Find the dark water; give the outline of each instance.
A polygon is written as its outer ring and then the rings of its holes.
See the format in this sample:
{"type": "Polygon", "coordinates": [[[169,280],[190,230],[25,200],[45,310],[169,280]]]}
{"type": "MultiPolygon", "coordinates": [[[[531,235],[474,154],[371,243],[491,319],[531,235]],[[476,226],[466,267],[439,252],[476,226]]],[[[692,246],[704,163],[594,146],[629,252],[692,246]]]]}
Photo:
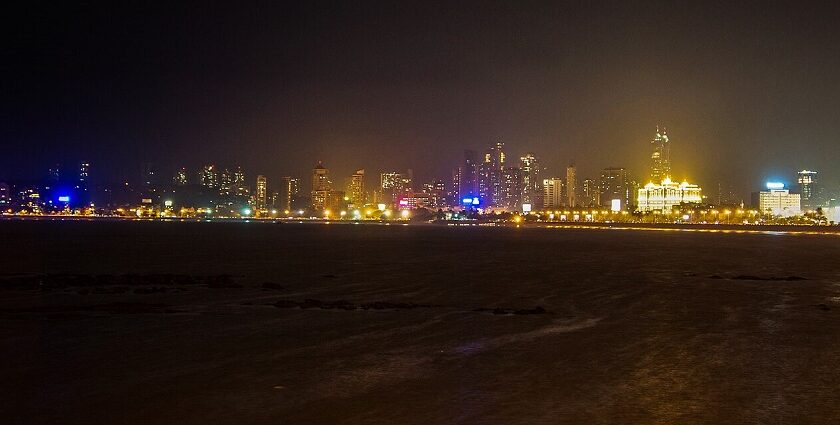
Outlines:
{"type": "Polygon", "coordinates": [[[725,234],[642,231],[234,223],[52,222],[0,222],[0,412],[3,423],[291,423],[379,424],[692,423],[837,423],[840,417],[840,236],[725,234]]]}

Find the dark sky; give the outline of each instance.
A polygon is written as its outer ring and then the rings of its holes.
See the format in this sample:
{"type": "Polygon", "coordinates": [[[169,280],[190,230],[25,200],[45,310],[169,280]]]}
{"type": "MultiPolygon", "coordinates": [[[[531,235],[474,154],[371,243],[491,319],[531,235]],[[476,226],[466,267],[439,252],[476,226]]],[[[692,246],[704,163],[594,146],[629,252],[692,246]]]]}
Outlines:
{"type": "Polygon", "coordinates": [[[840,141],[840,3],[768,2],[520,2],[330,2],[302,1],[248,6],[232,1],[229,6],[124,4],[116,1],[107,6],[33,4],[3,13],[2,115],[0,119],[0,178],[40,177],[52,163],[72,164],[84,157],[92,162],[98,179],[138,178],[141,162],[152,162],[167,176],[177,166],[199,167],[202,163],[241,164],[252,174],[307,176],[315,162],[322,159],[340,180],[355,169],[413,169],[420,180],[448,176],[466,148],[481,149],[498,139],[506,142],[511,157],[533,150],[556,176],[571,159],[578,163],[580,176],[593,176],[604,166],[625,166],[640,177],[646,171],[647,146],[657,123],[669,127],[675,177],[697,180],[711,192],[720,180],[746,194],[768,178],[791,180],[796,169],[817,169],[825,182],[837,183],[840,141]]]}

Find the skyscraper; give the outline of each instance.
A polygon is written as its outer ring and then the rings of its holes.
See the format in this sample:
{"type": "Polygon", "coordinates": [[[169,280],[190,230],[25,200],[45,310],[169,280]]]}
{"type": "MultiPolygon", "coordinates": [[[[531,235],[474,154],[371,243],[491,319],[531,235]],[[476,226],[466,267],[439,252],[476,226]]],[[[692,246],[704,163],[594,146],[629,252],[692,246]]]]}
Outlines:
{"type": "Polygon", "coordinates": [[[90,177],[90,163],[87,161],[81,161],[79,167],[79,182],[84,183],[88,181],[90,177]]]}
{"type": "Polygon", "coordinates": [[[555,177],[556,178],[543,179],[543,207],[547,209],[552,209],[561,207],[563,202],[563,179],[555,177]]]}
{"type": "Polygon", "coordinates": [[[476,152],[471,150],[464,150],[464,161],[458,172],[458,193],[455,200],[456,204],[460,203],[462,198],[475,196],[479,194],[478,181],[478,165],[476,152]]]}
{"type": "Polygon", "coordinates": [[[354,206],[359,207],[365,204],[366,200],[365,192],[364,177],[365,172],[364,169],[358,169],[351,177],[350,185],[348,189],[350,200],[354,206]]]}
{"type": "Polygon", "coordinates": [[[177,186],[183,186],[187,185],[188,181],[187,174],[187,169],[183,167],[178,170],[173,178],[173,183],[177,186]]]}
{"type": "Polygon", "coordinates": [[[582,195],[583,193],[582,205],[590,207],[600,205],[600,199],[598,186],[594,179],[587,178],[582,181],[582,195]]]}
{"type": "Polygon", "coordinates": [[[538,158],[532,153],[527,153],[520,158],[520,165],[522,180],[522,203],[531,204],[536,207],[542,204],[541,200],[542,194],[542,187],[541,170],[538,158]]]}
{"type": "Polygon", "coordinates": [[[522,183],[521,170],[517,167],[504,166],[502,170],[501,175],[501,186],[498,200],[496,205],[502,207],[509,211],[517,211],[521,209],[522,203],[522,183]]]}
{"type": "Polygon", "coordinates": [[[258,175],[256,178],[255,207],[258,215],[264,214],[267,209],[267,181],[266,177],[262,175],[258,175]]]}
{"type": "Polygon", "coordinates": [[[818,194],[817,185],[817,171],[803,170],[797,173],[797,179],[798,187],[801,197],[801,203],[803,208],[807,209],[819,207],[820,202],[816,199],[818,194]]]}
{"type": "Polygon", "coordinates": [[[326,169],[320,161],[313,170],[312,179],[311,202],[313,209],[320,210],[325,208],[329,195],[332,189],[328,176],[328,169],[326,169]]]}
{"type": "Polygon", "coordinates": [[[279,196],[279,208],[284,211],[291,211],[294,197],[299,193],[299,179],[296,179],[289,176],[284,176],[281,180],[281,184],[279,196]]]}
{"type": "Polygon", "coordinates": [[[407,195],[411,190],[411,174],[410,169],[408,173],[402,173],[394,171],[380,174],[380,194],[378,201],[386,203],[395,203],[402,197],[407,195]]]}
{"type": "Polygon", "coordinates": [[[670,177],[671,172],[670,149],[670,142],[664,127],[661,132],[657,125],[655,138],[650,142],[652,151],[651,155],[650,178],[653,183],[657,184],[661,183],[664,179],[670,177]]]}
{"type": "Polygon", "coordinates": [[[210,188],[214,188],[218,187],[218,178],[216,170],[215,165],[209,164],[204,166],[201,172],[200,177],[200,184],[205,187],[210,188]]]}
{"type": "Polygon", "coordinates": [[[576,169],[574,164],[570,164],[567,168],[566,173],[566,188],[567,206],[571,207],[575,207],[578,203],[577,196],[578,188],[576,174],[576,169]]]}
{"type": "Polygon", "coordinates": [[[478,187],[479,195],[485,205],[489,207],[499,206],[503,206],[503,198],[502,191],[503,181],[502,171],[505,164],[506,156],[504,152],[504,142],[498,142],[490,147],[484,156],[484,160],[478,168],[478,187]]]}
{"type": "Polygon", "coordinates": [[[609,167],[603,169],[600,176],[600,204],[612,206],[612,201],[619,200],[619,206],[621,210],[627,210],[632,203],[631,199],[635,197],[635,192],[629,188],[627,178],[627,173],[625,168],[617,167],[609,167]]]}

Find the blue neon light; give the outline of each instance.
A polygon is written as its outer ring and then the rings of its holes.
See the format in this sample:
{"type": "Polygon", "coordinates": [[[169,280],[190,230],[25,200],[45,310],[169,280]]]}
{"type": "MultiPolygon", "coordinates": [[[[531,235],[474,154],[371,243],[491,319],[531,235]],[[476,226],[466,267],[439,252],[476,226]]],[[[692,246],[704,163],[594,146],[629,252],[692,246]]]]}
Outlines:
{"type": "Polygon", "coordinates": [[[59,196],[58,199],[59,202],[68,203],[70,202],[70,197],[68,196],[59,196]]]}

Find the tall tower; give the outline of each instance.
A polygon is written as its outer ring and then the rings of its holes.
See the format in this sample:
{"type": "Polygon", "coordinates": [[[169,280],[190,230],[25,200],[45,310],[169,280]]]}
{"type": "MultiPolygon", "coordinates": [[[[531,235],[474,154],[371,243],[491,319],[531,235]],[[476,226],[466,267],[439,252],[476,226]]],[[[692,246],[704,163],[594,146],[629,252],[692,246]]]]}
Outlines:
{"type": "Polygon", "coordinates": [[[539,199],[542,195],[542,187],[541,170],[538,158],[532,153],[528,153],[520,158],[520,164],[522,183],[522,202],[531,204],[535,206],[543,204],[539,199]]]}
{"type": "Polygon", "coordinates": [[[657,125],[655,138],[650,142],[652,150],[651,157],[650,177],[652,182],[657,184],[661,183],[664,179],[670,177],[671,172],[670,149],[670,143],[667,135],[667,131],[664,127],[661,132],[657,125]]]}
{"type": "Polygon", "coordinates": [[[262,175],[258,175],[256,178],[256,183],[255,204],[256,210],[258,214],[262,214],[266,211],[267,207],[267,181],[266,177],[262,175]]]}
{"type": "Polygon", "coordinates": [[[609,167],[603,169],[600,176],[600,200],[602,205],[607,205],[612,206],[613,200],[618,200],[620,209],[625,210],[632,204],[631,200],[636,192],[629,188],[627,178],[627,172],[625,168],[617,167],[609,167]]]}
{"type": "Polygon", "coordinates": [[[350,199],[354,206],[359,207],[363,206],[366,202],[364,182],[364,176],[365,172],[363,168],[355,172],[351,177],[350,186],[348,189],[350,199]]]}
{"type": "Polygon", "coordinates": [[[572,207],[577,206],[577,196],[578,188],[576,174],[576,169],[574,164],[570,164],[567,168],[566,173],[566,180],[567,206],[572,207]]]}
{"type": "Polygon", "coordinates": [[[299,192],[299,180],[285,175],[281,180],[280,195],[280,207],[284,212],[292,210],[293,199],[299,192]]]}
{"type": "Polygon", "coordinates": [[[801,203],[803,208],[811,208],[819,206],[819,202],[815,199],[817,194],[816,186],[817,184],[817,171],[803,170],[797,173],[797,182],[801,197],[801,203]]]}
{"type": "Polygon", "coordinates": [[[311,195],[312,207],[315,209],[324,209],[326,205],[327,199],[331,190],[331,183],[328,177],[328,169],[326,169],[320,161],[313,170],[312,179],[312,186],[311,195]]]}

